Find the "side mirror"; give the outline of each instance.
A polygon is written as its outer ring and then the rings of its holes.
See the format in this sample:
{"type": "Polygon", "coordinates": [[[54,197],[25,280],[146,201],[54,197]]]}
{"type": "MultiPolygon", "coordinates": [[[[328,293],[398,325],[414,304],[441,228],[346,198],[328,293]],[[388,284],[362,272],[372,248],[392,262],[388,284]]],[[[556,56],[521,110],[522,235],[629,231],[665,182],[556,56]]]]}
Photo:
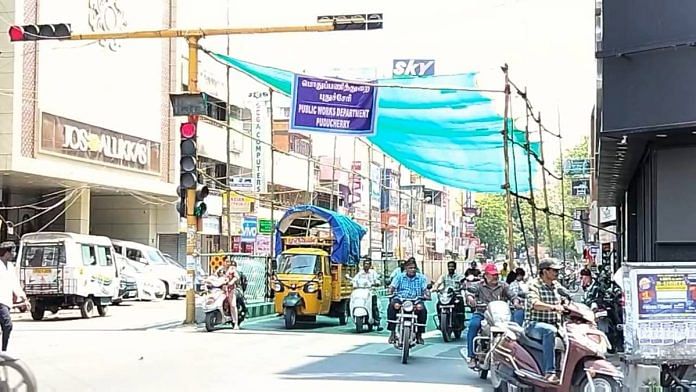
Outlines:
{"type": "Polygon", "coordinates": [[[433,286],[433,285],[434,284],[430,283],[425,287],[429,290],[431,290],[433,286]]]}
{"type": "Polygon", "coordinates": [[[148,260],[142,257],[138,259],[139,262],[146,265],[149,264],[148,260]]]}
{"type": "Polygon", "coordinates": [[[345,276],[348,280],[352,280],[351,276],[348,274],[345,275],[345,276]]]}

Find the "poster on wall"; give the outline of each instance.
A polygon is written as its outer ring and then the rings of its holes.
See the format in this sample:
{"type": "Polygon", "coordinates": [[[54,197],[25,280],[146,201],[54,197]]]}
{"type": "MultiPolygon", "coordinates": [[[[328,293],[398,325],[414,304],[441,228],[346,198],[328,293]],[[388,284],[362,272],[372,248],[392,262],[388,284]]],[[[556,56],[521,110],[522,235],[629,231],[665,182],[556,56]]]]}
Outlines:
{"type": "Polygon", "coordinates": [[[624,263],[624,275],[623,284],[627,307],[624,331],[627,355],[643,358],[645,363],[691,359],[696,355],[696,266],[692,263],[679,263],[668,268],[660,266],[646,266],[646,263],[629,263],[624,263]]]}

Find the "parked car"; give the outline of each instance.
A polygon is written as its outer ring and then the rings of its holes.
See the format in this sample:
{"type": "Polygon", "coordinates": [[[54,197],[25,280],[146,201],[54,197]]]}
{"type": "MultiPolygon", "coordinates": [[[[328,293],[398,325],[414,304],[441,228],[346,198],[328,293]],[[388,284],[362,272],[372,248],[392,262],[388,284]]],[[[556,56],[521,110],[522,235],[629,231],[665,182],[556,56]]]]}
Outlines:
{"type": "Polygon", "coordinates": [[[134,263],[130,264],[135,266],[142,267],[143,272],[150,272],[164,283],[166,296],[170,298],[175,299],[185,295],[186,289],[186,269],[173,265],[167,261],[161,252],[156,248],[135,242],[112,239],[115,251],[134,263]]]}
{"type": "Polygon", "coordinates": [[[112,299],[112,304],[117,305],[121,304],[126,299],[135,299],[138,295],[136,272],[128,263],[126,258],[117,253],[115,255],[115,262],[118,273],[120,277],[120,283],[118,295],[112,299]]]}
{"type": "MultiPolygon", "coordinates": [[[[201,292],[203,283],[202,283],[208,275],[201,267],[200,261],[198,261],[196,266],[195,285],[195,292],[201,292]]],[[[172,257],[168,254],[163,254],[163,255],[167,261],[171,264],[175,266],[180,267],[185,269],[185,267],[183,266],[172,257]]]]}
{"type": "Polygon", "coordinates": [[[117,253],[117,260],[121,269],[121,276],[126,277],[133,280],[134,284],[135,292],[132,296],[128,295],[125,299],[133,299],[147,301],[152,301],[165,299],[166,293],[165,284],[154,274],[148,271],[146,267],[139,265],[139,263],[132,261],[117,253]]]}

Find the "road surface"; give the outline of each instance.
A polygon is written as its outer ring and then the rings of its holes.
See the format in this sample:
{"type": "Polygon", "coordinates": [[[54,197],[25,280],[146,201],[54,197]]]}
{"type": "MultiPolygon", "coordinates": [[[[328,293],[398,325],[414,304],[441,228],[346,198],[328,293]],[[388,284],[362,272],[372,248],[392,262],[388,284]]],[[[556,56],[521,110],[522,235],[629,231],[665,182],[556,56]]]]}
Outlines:
{"type": "Polygon", "coordinates": [[[249,321],[241,331],[224,330],[208,333],[201,328],[178,326],[185,313],[183,299],[156,303],[141,303],[127,302],[125,306],[111,307],[106,318],[79,319],[79,311],[64,311],[39,322],[33,321],[26,315],[17,316],[9,352],[25,360],[37,377],[41,391],[165,391],[220,390],[275,388],[286,390],[337,390],[384,391],[400,388],[446,391],[491,391],[489,385],[467,369],[457,353],[463,342],[443,343],[435,331],[427,334],[426,344],[413,351],[409,365],[401,365],[398,352],[386,344],[386,331],[360,334],[354,333],[352,325],[339,327],[335,319],[320,318],[318,324],[291,331],[285,331],[281,318],[269,317],[249,321]]]}

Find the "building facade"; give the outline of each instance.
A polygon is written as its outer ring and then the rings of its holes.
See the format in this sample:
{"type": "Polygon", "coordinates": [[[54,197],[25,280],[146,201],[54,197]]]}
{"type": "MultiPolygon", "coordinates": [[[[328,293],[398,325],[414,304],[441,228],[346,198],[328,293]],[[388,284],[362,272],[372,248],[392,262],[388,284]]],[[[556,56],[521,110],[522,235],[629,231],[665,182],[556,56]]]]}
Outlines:
{"type": "MultiPolygon", "coordinates": [[[[4,35],[0,43],[3,65],[0,74],[0,139],[1,203],[10,209],[3,210],[3,218],[10,223],[3,225],[2,239],[15,239],[23,233],[39,230],[52,230],[99,234],[157,246],[158,233],[177,233],[177,217],[171,207],[176,193],[174,144],[168,94],[174,87],[172,44],[169,40],[91,41],[67,42],[49,41],[10,43],[4,35]]],[[[165,28],[173,24],[174,7],[171,1],[138,2],[134,1],[99,2],[89,1],[2,0],[1,27],[6,32],[10,24],[70,23],[73,31],[96,32],[108,30],[165,28]]]]}
{"type": "Polygon", "coordinates": [[[616,221],[621,242],[619,248],[620,259],[632,261],[664,261],[693,260],[696,256],[696,234],[692,229],[696,212],[692,206],[695,197],[696,161],[696,113],[693,109],[696,93],[690,86],[696,82],[696,72],[692,65],[696,57],[693,47],[693,22],[689,19],[690,11],[696,11],[696,4],[687,1],[663,2],[619,0],[597,4],[597,43],[598,83],[595,148],[597,163],[597,195],[600,207],[617,207],[616,221]]]}

